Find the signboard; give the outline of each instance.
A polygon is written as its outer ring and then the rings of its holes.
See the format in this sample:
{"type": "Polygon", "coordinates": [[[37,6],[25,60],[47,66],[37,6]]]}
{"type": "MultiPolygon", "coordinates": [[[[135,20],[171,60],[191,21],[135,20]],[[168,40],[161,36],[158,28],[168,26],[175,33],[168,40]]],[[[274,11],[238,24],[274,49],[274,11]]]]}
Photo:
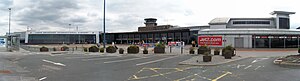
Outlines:
{"type": "Polygon", "coordinates": [[[168,46],[180,46],[178,47],[183,46],[184,46],[184,44],[185,42],[180,43],[182,42],[176,42],[170,41],[172,42],[168,42],[168,46]]]}
{"type": "Polygon", "coordinates": [[[0,38],[0,47],[6,47],[6,38],[0,38]]]}
{"type": "Polygon", "coordinates": [[[209,45],[216,46],[222,46],[222,41],[223,43],[222,36],[198,36],[198,44],[201,46],[206,45],[211,46],[209,45]]]}

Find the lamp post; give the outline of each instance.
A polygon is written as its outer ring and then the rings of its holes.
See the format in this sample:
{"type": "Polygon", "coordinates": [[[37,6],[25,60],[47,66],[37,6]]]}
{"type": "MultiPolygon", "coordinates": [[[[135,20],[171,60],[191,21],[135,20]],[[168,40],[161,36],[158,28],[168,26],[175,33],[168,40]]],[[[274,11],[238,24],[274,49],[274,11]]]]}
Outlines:
{"type": "Polygon", "coordinates": [[[9,24],[8,22],[9,26],[9,30],[8,34],[10,35],[10,31],[11,19],[11,8],[8,8],[9,12],[9,24]]]}
{"type": "Polygon", "coordinates": [[[71,24],[69,24],[69,29],[68,40],[68,44],[70,44],[70,40],[71,36],[70,38],[71,30],[70,32],[71,24]]]}
{"type": "Polygon", "coordinates": [[[105,20],[106,6],[106,0],[103,0],[103,47],[105,48],[106,41],[106,37],[105,26],[105,20]]]}
{"type": "Polygon", "coordinates": [[[12,35],[11,37],[10,32],[11,20],[11,8],[8,8],[9,12],[9,24],[8,22],[9,26],[8,36],[10,39],[10,43],[9,41],[10,45],[9,43],[9,49],[8,47],[9,51],[11,51],[12,41],[12,35]]]}

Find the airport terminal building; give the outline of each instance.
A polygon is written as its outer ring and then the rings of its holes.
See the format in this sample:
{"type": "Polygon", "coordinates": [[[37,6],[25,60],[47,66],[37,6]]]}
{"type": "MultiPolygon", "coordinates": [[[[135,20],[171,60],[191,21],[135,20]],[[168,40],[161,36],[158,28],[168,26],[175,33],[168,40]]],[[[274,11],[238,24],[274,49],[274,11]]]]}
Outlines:
{"type": "Polygon", "coordinates": [[[290,20],[289,15],[291,14],[295,14],[295,12],[275,11],[271,13],[271,15],[275,15],[275,17],[267,18],[216,18],[209,22],[210,27],[209,29],[199,30],[199,34],[198,32],[199,37],[201,41],[197,41],[201,44],[205,44],[210,45],[216,47],[223,47],[227,45],[231,45],[237,48],[295,48],[299,47],[299,43],[300,31],[295,29],[290,29],[290,20]],[[211,40],[215,38],[219,38],[221,40],[211,40]],[[206,38],[210,39],[210,41],[206,40],[201,40],[201,39],[205,39],[206,38]]]}
{"type": "MultiPolygon", "coordinates": [[[[169,25],[157,25],[155,18],[145,18],[145,27],[139,27],[137,32],[123,32],[107,33],[106,36],[107,43],[115,42],[118,44],[131,44],[140,42],[149,43],[154,43],[160,41],[164,42],[177,41],[183,41],[187,44],[191,44],[192,41],[196,41],[200,45],[207,45],[213,47],[223,47],[229,45],[231,45],[237,48],[295,48],[299,47],[300,30],[294,29],[290,29],[290,21],[289,14],[295,14],[295,12],[275,11],[270,14],[275,16],[274,17],[264,18],[216,18],[210,21],[207,26],[199,26],[181,27],[169,25]]],[[[89,43],[93,44],[102,42],[102,33],[98,31],[86,32],[52,32],[30,31],[26,31],[23,36],[24,39],[21,39],[21,42],[25,44],[56,44],[69,43],[84,44],[89,43]]]]}

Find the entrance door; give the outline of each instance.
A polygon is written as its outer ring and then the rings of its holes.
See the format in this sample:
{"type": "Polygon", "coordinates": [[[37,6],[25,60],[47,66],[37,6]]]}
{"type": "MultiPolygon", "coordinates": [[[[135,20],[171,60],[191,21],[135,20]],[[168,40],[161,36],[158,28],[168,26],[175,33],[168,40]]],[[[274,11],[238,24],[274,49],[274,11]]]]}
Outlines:
{"type": "Polygon", "coordinates": [[[243,48],[244,46],[244,38],[240,37],[236,37],[234,41],[235,42],[234,45],[235,48],[243,48]]]}

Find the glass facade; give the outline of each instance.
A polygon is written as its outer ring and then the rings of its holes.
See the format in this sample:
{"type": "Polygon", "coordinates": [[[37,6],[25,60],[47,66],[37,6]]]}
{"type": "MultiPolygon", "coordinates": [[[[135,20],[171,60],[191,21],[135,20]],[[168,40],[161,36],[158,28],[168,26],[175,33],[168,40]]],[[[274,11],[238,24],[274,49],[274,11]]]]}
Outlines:
{"type": "Polygon", "coordinates": [[[270,24],[270,21],[233,21],[233,24],[270,24]]]}
{"type": "MultiPolygon", "coordinates": [[[[188,43],[192,40],[190,35],[191,35],[189,30],[175,30],[177,31],[172,30],[170,31],[161,31],[155,32],[157,31],[149,32],[138,32],[118,33],[106,33],[106,41],[109,45],[110,44],[113,42],[115,42],[117,44],[131,44],[135,43],[136,44],[142,42],[142,41],[146,43],[155,43],[159,41],[163,42],[178,41],[183,41],[186,43],[188,43]]],[[[86,44],[84,43],[95,44],[96,42],[96,35],[94,34],[49,34],[29,34],[28,43],[29,44],[74,44],[72,43],[81,44],[86,44]]],[[[103,43],[103,34],[99,34],[99,39],[98,39],[100,43],[103,43]]],[[[192,39],[195,40],[197,39],[192,39]]]]}
{"type": "Polygon", "coordinates": [[[279,29],[290,29],[290,25],[289,18],[279,18],[279,29]]]}
{"type": "Polygon", "coordinates": [[[298,48],[299,44],[299,36],[293,35],[253,35],[252,42],[253,49],[254,48],[298,48]]]}
{"type": "Polygon", "coordinates": [[[71,35],[65,34],[30,34],[28,37],[28,43],[33,44],[74,44],[72,43],[79,44],[83,44],[87,43],[89,44],[96,43],[96,35],[83,35],[69,34],[71,35]]]}

